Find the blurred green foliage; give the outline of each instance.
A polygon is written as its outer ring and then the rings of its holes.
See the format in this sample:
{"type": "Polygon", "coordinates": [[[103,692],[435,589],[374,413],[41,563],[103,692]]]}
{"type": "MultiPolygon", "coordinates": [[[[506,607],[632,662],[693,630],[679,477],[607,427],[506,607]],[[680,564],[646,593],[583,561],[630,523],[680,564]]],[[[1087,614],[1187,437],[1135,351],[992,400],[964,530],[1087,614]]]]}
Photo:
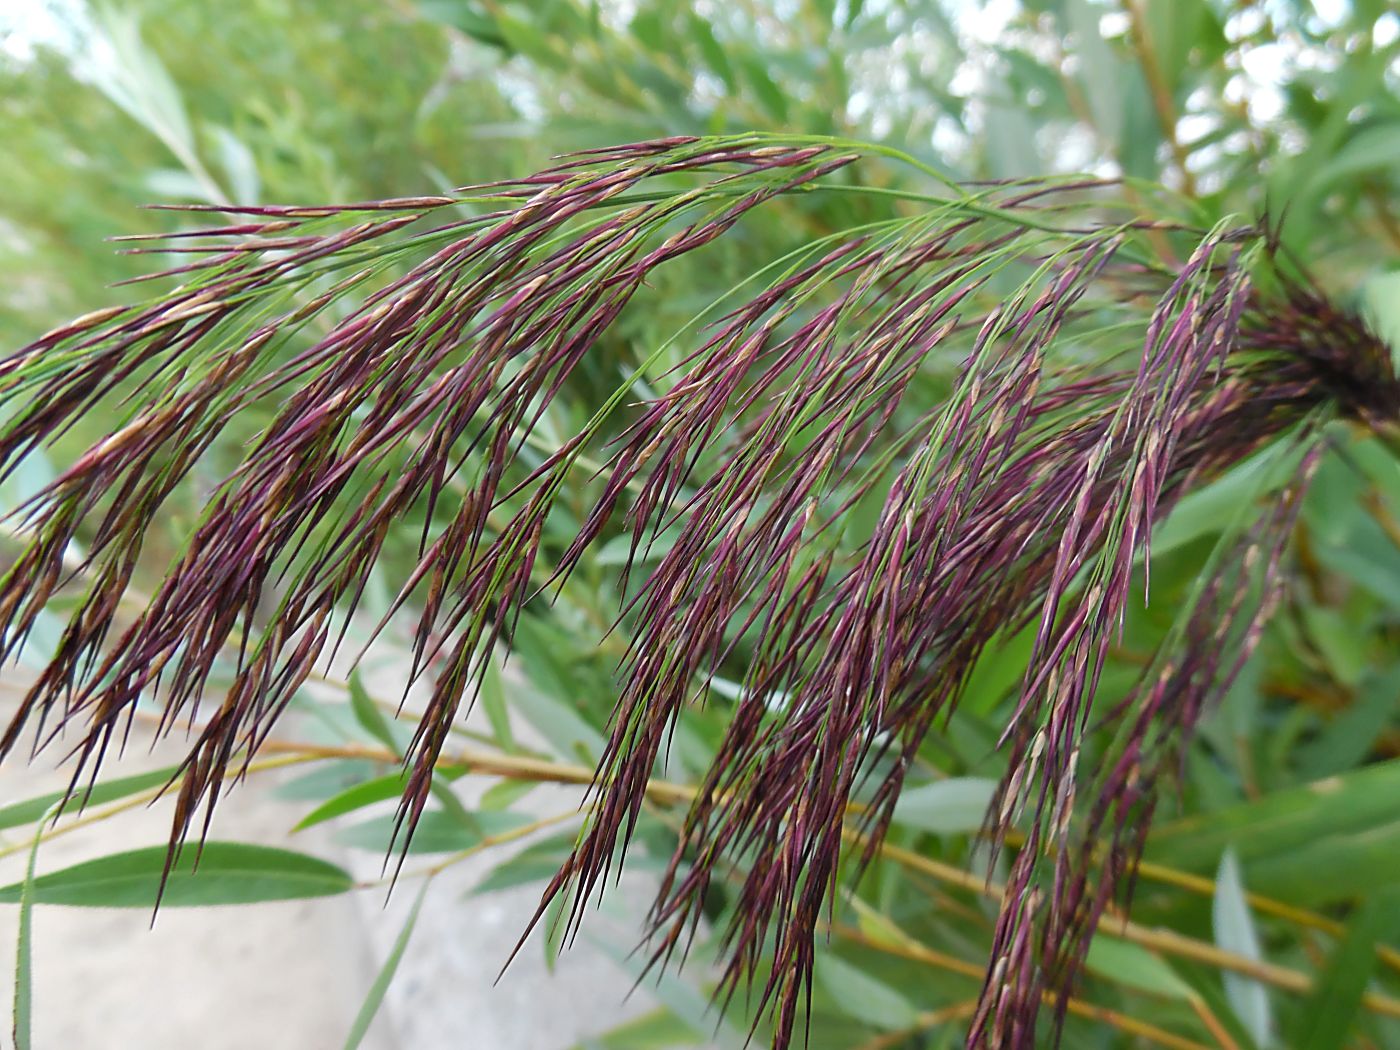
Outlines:
{"type": "MultiPolygon", "coordinates": [[[[1125,178],[1125,194],[1151,196],[1162,182],[1206,225],[1231,212],[1266,213],[1330,291],[1366,305],[1386,332],[1400,328],[1400,160],[1400,16],[1386,0],[1315,5],[1296,0],[1023,0],[978,5],[936,0],[617,0],[257,0],[241,3],[135,0],[111,8],[42,2],[0,21],[0,344],[11,348],[69,317],[126,298],[113,284],[150,270],[153,260],[106,250],[102,238],[181,227],[186,216],[136,207],[158,201],[322,202],[397,196],[521,174],[563,151],[656,136],[759,128],[858,136],[898,146],[959,176],[988,179],[1075,169],[1125,178]]],[[[1223,975],[1214,963],[1102,936],[1091,954],[1082,998],[1205,1046],[1400,1047],[1400,1022],[1362,992],[1397,1002],[1400,968],[1376,943],[1396,940],[1394,883],[1400,855],[1400,468],[1388,452],[1339,428],[1298,530],[1292,597],[1272,623],[1260,654],[1195,739],[1146,857],[1166,875],[1140,879],[1134,918],[1309,976],[1311,992],[1223,975]]],[[[955,1047],[959,1006],[976,993],[977,979],[928,962],[926,944],[981,965],[992,912],[979,894],[887,857],[849,894],[814,994],[813,1047],[955,1047]]],[[[523,754],[511,720],[533,725],[539,758],[592,762],[614,697],[615,649],[596,643],[617,604],[605,548],[587,560],[548,615],[525,617],[513,642],[519,669],[490,704],[492,742],[507,754],[523,754]]],[[[971,848],[984,782],[1002,772],[994,745],[1016,678],[1005,654],[980,669],[967,703],[928,747],[925,786],[912,786],[890,842],[928,861],[980,873],[971,848]]],[[[616,353],[658,345],[715,295],[792,241],[854,223],[863,204],[828,196],[777,203],[697,263],[668,270],[657,310],[625,319],[616,353]]],[[[1154,553],[1154,606],[1130,627],[1105,692],[1130,678],[1252,484],[1244,469],[1184,502],[1154,553]]],[[[674,991],[656,1013],[589,1045],[658,1048],[709,1038],[685,995],[674,991]]],[[[379,798],[389,768],[357,762],[301,784],[309,811],[332,800],[342,813],[379,798]]],[[[723,697],[681,722],[668,778],[691,782],[707,767],[724,720],[723,697]]],[[[504,795],[485,821],[457,812],[440,792],[428,847],[462,850],[517,822],[504,795]]],[[[492,888],[539,879],[554,869],[571,830],[543,839],[492,875],[492,888]]],[[[1153,1046],[1148,1036],[1071,1014],[1065,1046],[1153,1046]]],[[[638,836],[655,858],[675,844],[665,812],[651,815],[638,836]]],[[[346,842],[379,850],[388,833],[376,817],[346,829],[346,842]]],[[[365,739],[368,706],[339,721],[346,737],[365,739]]],[[[615,385],[614,361],[601,362],[599,389],[615,385]]],[[[563,434],[579,421],[545,419],[563,434]]]]}

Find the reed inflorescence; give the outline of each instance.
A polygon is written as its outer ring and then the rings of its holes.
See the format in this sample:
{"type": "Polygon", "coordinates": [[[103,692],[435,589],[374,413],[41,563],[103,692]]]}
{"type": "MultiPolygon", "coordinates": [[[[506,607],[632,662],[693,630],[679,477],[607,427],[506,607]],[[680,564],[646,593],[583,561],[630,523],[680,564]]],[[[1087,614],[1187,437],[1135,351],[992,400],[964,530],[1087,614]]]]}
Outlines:
{"type": "Polygon", "coordinates": [[[1130,881],[1161,782],[1203,711],[1239,672],[1286,580],[1286,541],[1330,418],[1383,430],[1396,422],[1400,390],[1388,348],[1280,257],[1268,226],[1250,221],[1199,229],[1126,207],[1111,184],[1081,178],[961,186],[928,171],[929,192],[904,194],[883,218],[805,241],[726,294],[669,345],[643,348],[621,383],[558,442],[543,448],[537,430],[628,310],[645,309],[649,275],[739,229],[749,212],[817,192],[861,194],[860,168],[889,152],[818,139],[747,136],[648,142],[569,157],[530,178],[442,195],[329,207],[206,207],[226,223],[181,231],[152,247],[193,260],[157,275],[177,284],[147,301],[83,317],[0,359],[0,470],[103,412],[113,425],[13,519],[23,542],[0,580],[0,658],[11,658],[60,589],[71,594],[63,637],[0,740],[0,754],[75,729],[73,791],[125,734],[141,696],[159,697],[166,729],[187,718],[199,724],[176,780],[171,849],[206,828],[223,783],[244,768],[302,683],[335,650],[394,529],[422,520],[416,558],[389,613],[414,623],[412,680],[428,675],[432,690],[411,747],[399,843],[414,832],[451,722],[519,618],[605,541],[629,537],[618,579],[627,646],[587,826],[545,896],[570,899],[573,928],[626,845],[677,718],[722,667],[741,667],[743,687],[651,912],[650,960],[664,966],[695,933],[710,882],[737,863],[741,876],[719,999],[746,988],[772,1009],[778,1046],[789,1043],[810,984],[818,929],[835,895],[848,820],[860,822],[867,860],[888,824],[906,772],[981,660],[1014,630],[1033,629],[1034,642],[1001,742],[1010,763],[983,829],[994,851],[1020,826],[970,1046],[1027,1046],[1047,991],[1066,996],[1096,923],[1130,881]],[[1276,441],[1296,446],[1298,466],[1219,547],[1140,683],[1110,714],[1092,708],[1107,654],[1147,585],[1151,530],[1185,494],[1276,441]],[[144,609],[121,614],[149,532],[231,433],[242,438],[144,609]],[[570,474],[596,473],[594,495],[562,548],[543,541],[570,474]],[[1079,767],[1091,721],[1112,737],[1093,770],[1079,767]],[[209,687],[232,653],[231,685],[209,687]]]}

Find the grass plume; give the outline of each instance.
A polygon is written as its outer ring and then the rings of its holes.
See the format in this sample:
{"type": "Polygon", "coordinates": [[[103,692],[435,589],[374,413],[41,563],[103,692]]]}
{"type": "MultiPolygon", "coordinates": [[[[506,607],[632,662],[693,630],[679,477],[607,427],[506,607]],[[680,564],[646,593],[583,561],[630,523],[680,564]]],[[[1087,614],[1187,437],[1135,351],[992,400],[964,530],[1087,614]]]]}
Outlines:
{"type": "Polygon", "coordinates": [[[628,645],[588,825],[545,896],[570,895],[572,927],[626,845],[677,717],[724,665],[741,667],[743,689],[650,915],[653,965],[684,953],[712,878],[736,861],[743,872],[719,998],[747,989],[772,1009],[777,1046],[790,1042],[812,978],[816,934],[846,859],[841,830],[859,789],[867,843],[878,844],[915,754],[958,700],[978,659],[1009,631],[1032,627],[1035,640],[1002,742],[1010,763],[985,825],[994,848],[1023,824],[969,1046],[1029,1046],[1047,989],[1067,996],[1098,917],[1129,883],[1160,783],[1202,712],[1239,671],[1284,583],[1284,549],[1327,420],[1341,415],[1382,430],[1395,422],[1400,392],[1387,348],[1278,257],[1268,228],[1248,221],[1204,230],[1125,209],[1108,183],[1071,178],[959,186],[937,175],[880,219],[806,242],[718,301],[677,362],[648,347],[631,375],[555,446],[538,452],[535,432],[662,266],[740,231],[746,213],[813,192],[862,194],[861,165],[901,161],[886,151],[818,139],[748,136],[647,142],[569,157],[530,178],[443,195],[331,207],[197,207],[228,222],[181,233],[159,250],[178,253],[172,292],[77,320],[0,359],[0,472],[96,412],[112,412],[112,429],[15,515],[25,541],[0,580],[0,658],[12,658],[61,587],[79,588],[60,643],[0,740],[0,755],[75,728],[74,789],[125,733],[140,696],[159,695],[166,723],[200,719],[177,780],[171,849],[206,829],[223,784],[247,763],[306,677],[333,653],[391,533],[415,514],[426,524],[391,614],[415,621],[412,680],[428,674],[432,692],[411,747],[399,842],[413,835],[448,730],[498,642],[599,544],[625,535],[630,552],[619,572],[628,645]],[[1090,712],[1109,648],[1121,633],[1154,527],[1185,493],[1273,442],[1296,443],[1303,466],[1218,553],[1138,688],[1109,716],[1090,712]],[[215,485],[146,608],[125,623],[117,612],[152,527],[228,432],[252,435],[215,485]],[[563,548],[543,540],[569,474],[597,468],[596,495],[563,548]],[[1114,731],[1098,770],[1078,768],[1091,713],[1114,731]],[[665,531],[669,543],[651,563],[638,558],[665,531]],[[231,686],[209,689],[232,652],[231,686]]]}

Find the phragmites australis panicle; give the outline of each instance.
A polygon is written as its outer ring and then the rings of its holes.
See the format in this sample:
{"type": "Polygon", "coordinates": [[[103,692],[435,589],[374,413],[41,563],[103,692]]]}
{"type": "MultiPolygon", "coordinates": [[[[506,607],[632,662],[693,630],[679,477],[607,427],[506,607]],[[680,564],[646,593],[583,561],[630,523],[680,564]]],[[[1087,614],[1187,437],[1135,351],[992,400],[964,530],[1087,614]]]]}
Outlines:
{"type": "Polygon", "coordinates": [[[585,832],[545,896],[569,898],[572,929],[627,842],[676,720],[722,666],[740,664],[743,686],[651,912],[650,961],[683,955],[712,879],[738,879],[719,999],[746,989],[771,1009],[779,1047],[793,1037],[842,862],[866,860],[878,846],[910,763],[959,698],[978,659],[1014,629],[1032,628],[1034,642],[1001,744],[1010,762],[983,829],[992,850],[1009,850],[1008,881],[969,1046],[1027,1046],[1045,1003],[1061,1007],[1098,919],[1130,882],[1161,780],[1202,712],[1239,671],[1279,595],[1286,542],[1328,419],[1343,416],[1380,430],[1396,422],[1400,391],[1388,349],[1278,256],[1268,228],[1242,221],[1199,230],[1124,207],[1107,184],[1080,178],[960,186],[925,169],[929,191],[906,194],[886,217],[806,241],[723,295],[668,347],[641,347],[632,372],[574,431],[545,446],[536,426],[661,267],[739,229],[748,213],[809,192],[858,193],[863,148],[819,139],[750,137],[660,140],[570,157],[531,178],[440,195],[324,208],[218,207],[230,223],[180,231],[159,248],[193,260],[164,273],[180,283],[146,302],[81,318],[0,359],[0,470],[96,411],[114,412],[114,426],[18,512],[0,590],[0,658],[13,658],[45,606],[67,587],[66,631],[0,740],[0,754],[75,729],[75,788],[122,738],[140,696],[159,696],[166,730],[185,718],[198,724],[176,782],[171,848],[205,829],[222,784],[248,761],[306,677],[332,654],[393,529],[414,513],[427,524],[391,612],[414,623],[413,679],[432,665],[431,694],[411,746],[400,841],[412,834],[448,731],[494,646],[602,541],[631,537],[619,578],[628,643],[585,832]],[[1144,580],[1152,529],[1184,494],[1275,441],[1293,448],[1295,469],[1261,492],[1257,513],[1220,546],[1169,637],[1126,700],[1092,718],[1112,738],[1094,769],[1078,761],[1105,659],[1144,580]],[[148,531],[227,431],[252,436],[211,488],[179,554],[139,611],[121,610],[148,531]],[[583,470],[600,482],[565,548],[542,551],[565,477],[583,470]],[[231,659],[232,685],[208,689],[217,661],[231,659]],[[665,529],[670,544],[645,563],[638,555],[665,529]]]}

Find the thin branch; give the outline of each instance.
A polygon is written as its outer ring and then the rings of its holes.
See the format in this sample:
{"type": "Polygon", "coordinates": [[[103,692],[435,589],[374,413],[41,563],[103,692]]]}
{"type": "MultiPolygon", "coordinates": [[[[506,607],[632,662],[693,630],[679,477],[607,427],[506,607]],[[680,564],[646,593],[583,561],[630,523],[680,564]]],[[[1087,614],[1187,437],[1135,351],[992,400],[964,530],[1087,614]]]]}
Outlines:
{"type": "MultiPolygon", "coordinates": [[[[471,774],[534,782],[592,786],[595,777],[592,769],[582,765],[462,747],[442,756],[437,763],[440,768],[464,768],[471,774]]],[[[250,771],[320,759],[361,759],[389,765],[402,764],[402,757],[384,748],[357,744],[327,745],[273,738],[266,741],[259,750],[285,757],[251,764],[250,771]]],[[[981,894],[1000,896],[1003,888],[961,868],[928,858],[911,859],[919,855],[887,843],[880,851],[905,866],[943,883],[981,894]]],[[[1320,914],[1251,891],[1246,898],[1252,909],[1338,938],[1345,933],[1345,925],[1320,914]]],[[[1138,862],[1136,876],[1209,898],[1216,894],[1215,880],[1147,861],[1138,862]]],[[[655,802],[672,805],[690,802],[699,792],[698,786],[654,779],[646,781],[646,797],[655,802]]],[[[1400,971],[1400,949],[1378,943],[1377,955],[1387,966],[1400,971]]],[[[138,803],[156,798],[162,788],[135,797],[138,803]]],[[[853,816],[863,813],[866,807],[854,802],[847,809],[853,816]]],[[[180,722],[173,727],[181,731],[195,731],[196,724],[180,722]]],[[[159,716],[137,711],[137,718],[153,722],[159,716]]],[[[1007,844],[1020,845],[1024,839],[1008,835],[1007,844]]],[[[848,831],[848,839],[865,842],[858,832],[848,831]]],[[[1,858],[28,845],[0,850],[1,858]]],[[[86,816],[61,828],[92,822],[86,816]]],[[[349,687],[334,679],[325,679],[326,685],[349,687]]],[[[526,832],[515,828],[503,842],[526,832]]],[[[125,799],[118,807],[123,809],[135,804],[125,799]]],[[[576,812],[550,819],[562,820],[576,812]]],[[[476,845],[466,853],[479,852],[476,845]]]]}
{"type": "MultiPolygon", "coordinates": [[[[157,801],[170,785],[161,785],[134,794],[126,798],[95,807],[70,819],[61,820],[39,835],[40,843],[102,821],[118,814],[157,801]]],[[[313,761],[320,756],[314,755],[288,754],[251,762],[246,769],[250,773],[286,767],[313,761]]],[[[33,838],[24,842],[0,848],[0,858],[26,851],[33,846],[33,838]]]]}
{"type": "Polygon", "coordinates": [[[1239,1046],[1221,1021],[1210,1008],[1203,998],[1193,993],[1188,998],[1189,1004],[1203,1024],[1217,1042],[1221,1050],[1240,1050],[1239,1046]]]}
{"type": "MultiPolygon", "coordinates": [[[[1244,975],[1285,990],[1305,994],[1314,989],[1315,981],[1311,976],[1289,968],[1255,960],[1202,941],[1171,931],[1144,927],[1127,919],[1110,915],[1105,917],[1101,927],[1105,931],[1137,945],[1179,958],[1186,959],[1244,975]]],[[[1005,887],[972,873],[931,859],[889,843],[878,846],[880,854],[902,865],[948,883],[995,900],[1003,899],[1005,887]]],[[[1400,1000],[1369,991],[1363,995],[1362,1003],[1368,1010],[1383,1016],[1400,1018],[1400,1000]]],[[[862,842],[861,836],[853,832],[850,838],[862,842]]]]}
{"type": "MultiPolygon", "coordinates": [[[[1067,1000],[1067,1009],[1070,1014],[1105,1024],[1127,1034],[1176,1050],[1213,1050],[1209,1046],[1199,1043],[1109,1008],[1072,997],[1067,1000]]],[[[981,980],[984,968],[930,948],[913,939],[894,944],[869,937],[858,929],[834,923],[829,928],[831,932],[873,949],[981,980]]],[[[1046,992],[1042,999],[1048,1007],[1059,1001],[1054,993],[1046,992]]]]}
{"type": "Polygon", "coordinates": [[[899,1046],[912,1037],[921,1034],[946,1023],[970,1018],[976,1011],[977,1001],[973,999],[954,1004],[938,1010],[919,1013],[913,1025],[898,1030],[884,1033],[858,1046],[855,1050],[884,1050],[899,1046]]]}

